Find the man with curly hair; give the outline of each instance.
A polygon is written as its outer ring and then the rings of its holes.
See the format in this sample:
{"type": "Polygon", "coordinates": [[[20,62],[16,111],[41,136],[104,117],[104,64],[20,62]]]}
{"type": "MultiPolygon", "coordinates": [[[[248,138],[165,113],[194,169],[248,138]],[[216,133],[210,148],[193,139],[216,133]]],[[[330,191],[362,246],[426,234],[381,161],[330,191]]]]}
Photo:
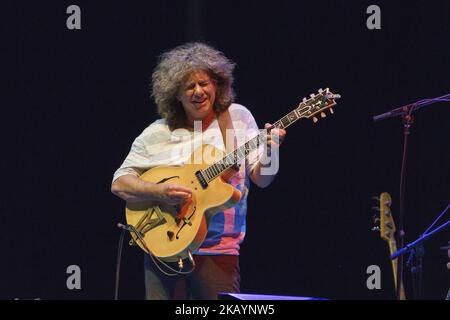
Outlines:
{"type": "MultiPolygon", "coordinates": [[[[220,52],[205,44],[199,43],[189,43],[177,47],[165,53],[161,56],[152,76],[152,94],[161,117],[146,128],[135,140],[127,157],[119,169],[115,172],[111,189],[113,193],[128,202],[136,202],[154,200],[176,205],[184,204],[192,196],[192,190],[184,186],[171,183],[158,184],[142,180],[139,176],[151,168],[163,165],[182,165],[189,161],[193,146],[200,138],[200,144],[207,143],[221,150],[228,150],[218,119],[228,112],[235,139],[225,139],[229,144],[240,145],[257,135],[259,131],[256,122],[248,109],[241,105],[234,103],[233,78],[232,74],[235,64],[220,52]]],[[[276,172],[264,173],[264,169],[273,157],[285,135],[285,130],[273,128],[267,138],[267,143],[247,155],[228,182],[241,192],[240,201],[233,207],[217,213],[210,219],[206,239],[197,251],[193,253],[196,267],[192,273],[182,276],[169,277],[156,269],[148,255],[145,255],[145,279],[147,299],[217,299],[220,292],[240,292],[239,249],[245,235],[245,225],[248,192],[251,181],[260,187],[266,187],[273,181],[276,172]]],[[[271,124],[266,124],[266,128],[270,128],[271,124]]]]}

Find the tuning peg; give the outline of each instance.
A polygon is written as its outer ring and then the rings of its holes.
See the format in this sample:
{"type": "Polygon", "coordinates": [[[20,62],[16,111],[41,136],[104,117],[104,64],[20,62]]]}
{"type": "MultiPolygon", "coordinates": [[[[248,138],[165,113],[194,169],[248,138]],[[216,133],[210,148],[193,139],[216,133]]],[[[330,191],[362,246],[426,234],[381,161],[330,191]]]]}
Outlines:
{"type": "Polygon", "coordinates": [[[320,113],[320,114],[322,118],[325,118],[326,116],[327,115],[323,112],[320,113]]]}
{"type": "Polygon", "coordinates": [[[323,89],[321,87],[318,91],[320,94],[323,93],[323,89]]]}
{"type": "Polygon", "coordinates": [[[374,211],[380,212],[380,208],[376,206],[375,206],[370,209],[374,211]]]}
{"type": "Polygon", "coordinates": [[[307,98],[305,96],[303,99],[303,102],[306,102],[307,100],[307,98]]]}
{"type": "Polygon", "coordinates": [[[310,94],[310,97],[313,98],[315,97],[315,94],[310,94]]]}
{"type": "Polygon", "coordinates": [[[374,196],[371,198],[377,201],[380,201],[380,198],[377,196],[374,196]]]}
{"type": "Polygon", "coordinates": [[[380,228],[377,226],[376,226],[372,228],[371,231],[380,231],[380,228]]]}
{"type": "Polygon", "coordinates": [[[313,121],[315,124],[318,120],[318,118],[317,117],[313,117],[313,121]]]}
{"type": "Polygon", "coordinates": [[[334,114],[334,110],[331,108],[329,109],[331,114],[334,114]]]}

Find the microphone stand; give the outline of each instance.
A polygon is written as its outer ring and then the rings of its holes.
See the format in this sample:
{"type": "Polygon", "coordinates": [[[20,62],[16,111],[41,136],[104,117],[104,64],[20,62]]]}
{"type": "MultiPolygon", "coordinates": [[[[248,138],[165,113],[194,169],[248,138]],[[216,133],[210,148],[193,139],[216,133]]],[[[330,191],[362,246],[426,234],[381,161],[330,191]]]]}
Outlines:
{"type": "Polygon", "coordinates": [[[450,219],[443,224],[432,231],[427,233],[422,234],[419,238],[412,242],[408,244],[391,255],[391,260],[395,259],[406,252],[411,250],[413,249],[427,240],[432,236],[446,228],[450,226],[450,219]]]}
{"type": "MultiPolygon", "coordinates": [[[[398,222],[399,226],[398,239],[399,247],[404,247],[404,241],[405,232],[404,227],[404,204],[406,187],[406,163],[407,157],[408,139],[411,127],[414,121],[412,114],[422,107],[438,102],[443,101],[450,102],[450,94],[439,97],[430,99],[425,99],[397,108],[385,113],[372,117],[375,122],[398,116],[401,116],[403,121],[403,149],[400,178],[400,189],[399,217],[398,222]]],[[[403,266],[404,264],[403,255],[400,255],[397,266],[397,290],[396,294],[397,300],[400,300],[400,288],[403,277],[403,266]]]]}
{"type": "Polygon", "coordinates": [[[415,241],[408,244],[407,245],[391,255],[391,260],[395,259],[398,257],[402,257],[405,252],[410,252],[410,255],[408,259],[408,264],[412,263],[411,264],[411,271],[414,277],[415,281],[414,285],[416,293],[415,296],[416,299],[421,299],[422,297],[421,293],[422,285],[422,261],[424,253],[423,243],[434,235],[446,228],[450,226],[450,220],[449,220],[429,233],[424,233],[417,239],[415,241]],[[416,263],[412,262],[415,255],[415,262],[416,263]]]}

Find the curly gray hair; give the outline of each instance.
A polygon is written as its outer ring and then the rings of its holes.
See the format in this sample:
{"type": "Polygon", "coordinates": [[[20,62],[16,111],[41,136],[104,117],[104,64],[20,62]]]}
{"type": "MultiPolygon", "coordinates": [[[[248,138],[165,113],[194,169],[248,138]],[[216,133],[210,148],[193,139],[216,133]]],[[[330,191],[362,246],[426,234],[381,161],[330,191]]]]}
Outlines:
{"type": "Polygon", "coordinates": [[[230,60],[221,52],[203,43],[187,43],[162,54],[156,67],[152,75],[152,95],[158,108],[158,114],[168,122],[169,127],[173,129],[181,127],[185,125],[186,115],[181,103],[177,98],[178,93],[183,81],[192,71],[201,69],[207,72],[216,82],[217,89],[215,102],[213,108],[216,113],[220,113],[227,109],[234,100],[235,94],[232,87],[233,81],[233,77],[232,72],[236,64],[230,60]]]}

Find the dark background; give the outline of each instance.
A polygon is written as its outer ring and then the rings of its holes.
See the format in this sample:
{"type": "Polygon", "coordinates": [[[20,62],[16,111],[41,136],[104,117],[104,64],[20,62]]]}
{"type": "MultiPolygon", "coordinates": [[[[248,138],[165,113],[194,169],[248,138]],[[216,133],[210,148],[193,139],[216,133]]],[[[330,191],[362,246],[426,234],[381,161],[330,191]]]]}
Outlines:
{"type": "MultiPolygon", "coordinates": [[[[202,40],[216,47],[237,63],[236,80],[237,101],[251,109],[259,125],[277,120],[295,107],[304,96],[326,87],[342,95],[334,115],[319,122],[301,121],[288,129],[287,138],[282,148],[280,172],[275,182],[267,189],[252,188],[249,198],[246,239],[241,252],[242,292],[251,293],[324,297],[334,299],[394,299],[388,245],[372,229],[372,197],[386,190],[393,196],[392,212],[397,219],[399,208],[399,182],[402,146],[402,123],[399,117],[374,124],[372,116],[420,99],[436,97],[450,92],[450,1],[403,1],[399,2],[345,1],[160,1],[11,1],[2,3],[2,72],[1,117],[2,143],[1,234],[0,299],[113,299],[118,231],[114,224],[124,221],[124,202],[109,193],[112,176],[125,157],[135,137],[157,117],[154,104],[149,97],[149,80],[159,54],[187,41],[202,40]],[[66,9],[71,3],[81,6],[82,29],[73,31],[66,29],[66,9]],[[66,267],[79,264],[82,272],[82,290],[66,289],[66,267]],[[382,267],[382,290],[368,290],[366,268],[373,264],[382,267]],[[382,30],[368,30],[366,7],[377,3],[381,8],[382,30]]],[[[414,241],[449,203],[449,103],[438,103],[416,112],[408,152],[405,219],[406,242],[414,241]]],[[[438,249],[450,240],[444,231],[425,244],[422,298],[443,300],[448,288],[447,252],[438,249]]],[[[141,250],[126,246],[123,259],[120,298],[141,300],[144,296],[141,250]]],[[[413,295],[410,274],[406,268],[405,284],[409,298],[413,295]]]]}

